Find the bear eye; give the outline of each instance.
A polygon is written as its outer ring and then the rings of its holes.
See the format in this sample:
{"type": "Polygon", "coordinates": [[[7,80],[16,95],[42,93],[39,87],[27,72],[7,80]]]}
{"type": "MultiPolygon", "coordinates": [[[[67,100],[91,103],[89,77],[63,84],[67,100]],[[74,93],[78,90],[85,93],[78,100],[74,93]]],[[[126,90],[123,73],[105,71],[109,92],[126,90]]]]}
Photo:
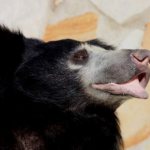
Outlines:
{"type": "Polygon", "coordinates": [[[89,57],[89,55],[86,49],[81,49],[83,50],[80,50],[72,54],[71,58],[71,62],[73,62],[75,64],[82,64],[86,63],[89,57]]]}

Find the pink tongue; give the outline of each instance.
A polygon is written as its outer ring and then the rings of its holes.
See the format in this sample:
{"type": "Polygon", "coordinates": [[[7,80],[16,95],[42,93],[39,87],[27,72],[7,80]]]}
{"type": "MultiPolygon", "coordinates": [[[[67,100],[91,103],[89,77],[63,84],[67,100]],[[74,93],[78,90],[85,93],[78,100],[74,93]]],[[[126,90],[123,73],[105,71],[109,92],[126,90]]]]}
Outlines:
{"type": "Polygon", "coordinates": [[[131,95],[132,96],[138,98],[147,99],[148,97],[148,95],[144,88],[141,86],[138,79],[136,79],[128,83],[122,84],[111,83],[105,84],[92,84],[92,86],[93,88],[109,92],[113,94],[131,95]]]}

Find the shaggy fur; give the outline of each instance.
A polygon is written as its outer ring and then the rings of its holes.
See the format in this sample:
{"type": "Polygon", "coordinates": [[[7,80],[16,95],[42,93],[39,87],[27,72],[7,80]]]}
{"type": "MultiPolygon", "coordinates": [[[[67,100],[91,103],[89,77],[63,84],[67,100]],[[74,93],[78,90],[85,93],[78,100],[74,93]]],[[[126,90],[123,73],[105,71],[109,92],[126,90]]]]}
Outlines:
{"type": "MultiPolygon", "coordinates": [[[[84,50],[74,55],[75,52],[77,52],[81,45],[88,44],[97,47],[106,53],[112,53],[114,48],[101,42],[95,40],[86,42],[80,42],[72,40],[65,40],[47,43],[34,39],[27,39],[20,33],[12,32],[2,26],[0,29],[0,70],[1,68],[0,77],[0,150],[118,150],[122,149],[122,140],[118,124],[118,120],[115,114],[115,110],[122,103],[115,100],[113,104],[114,95],[102,92],[99,100],[87,91],[83,78],[87,76],[86,69],[80,69],[85,65],[87,67],[91,65],[86,62],[95,61],[96,59],[91,59],[94,55],[87,55],[88,53],[84,50]],[[78,69],[70,69],[72,64],[77,61],[79,61],[80,64],[78,69]],[[84,57],[87,61],[82,61],[84,57]]],[[[128,80],[133,73],[132,71],[124,80],[128,80]]],[[[116,95],[119,99],[126,96],[116,95]]],[[[127,57],[129,54],[129,50],[128,53],[123,53],[127,57]]],[[[124,79],[119,78],[120,82],[124,79]]]]}

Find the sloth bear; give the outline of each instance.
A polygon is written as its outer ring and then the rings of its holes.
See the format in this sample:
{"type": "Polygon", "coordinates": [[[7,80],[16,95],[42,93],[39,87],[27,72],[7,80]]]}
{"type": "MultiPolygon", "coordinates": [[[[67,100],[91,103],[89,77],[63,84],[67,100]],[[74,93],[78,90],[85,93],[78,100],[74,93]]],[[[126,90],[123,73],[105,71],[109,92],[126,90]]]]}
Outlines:
{"type": "Polygon", "coordinates": [[[83,42],[68,39],[64,40],[50,42],[46,43],[36,39],[25,38],[20,32],[11,31],[5,27],[0,27],[0,110],[0,150],[119,150],[123,149],[123,144],[120,132],[119,123],[115,111],[125,100],[133,96],[146,99],[148,95],[145,90],[150,75],[150,71],[148,65],[150,58],[150,52],[147,50],[119,50],[98,40],[94,40],[83,42]]]}

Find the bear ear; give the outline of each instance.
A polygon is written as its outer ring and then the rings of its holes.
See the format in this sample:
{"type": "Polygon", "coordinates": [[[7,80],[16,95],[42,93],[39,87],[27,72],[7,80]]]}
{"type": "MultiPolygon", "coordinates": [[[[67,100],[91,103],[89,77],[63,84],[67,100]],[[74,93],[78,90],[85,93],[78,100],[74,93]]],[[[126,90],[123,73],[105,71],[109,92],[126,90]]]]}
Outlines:
{"type": "Polygon", "coordinates": [[[89,55],[86,49],[81,49],[83,50],[79,50],[75,52],[72,54],[70,59],[73,64],[82,65],[83,65],[88,61],[89,55]]]}
{"type": "Polygon", "coordinates": [[[24,47],[24,39],[23,35],[19,32],[10,31],[10,30],[3,26],[0,26],[0,70],[1,68],[0,77],[1,81],[3,78],[8,79],[12,77],[17,68],[20,64],[22,60],[22,56],[25,48],[24,47]]]}

